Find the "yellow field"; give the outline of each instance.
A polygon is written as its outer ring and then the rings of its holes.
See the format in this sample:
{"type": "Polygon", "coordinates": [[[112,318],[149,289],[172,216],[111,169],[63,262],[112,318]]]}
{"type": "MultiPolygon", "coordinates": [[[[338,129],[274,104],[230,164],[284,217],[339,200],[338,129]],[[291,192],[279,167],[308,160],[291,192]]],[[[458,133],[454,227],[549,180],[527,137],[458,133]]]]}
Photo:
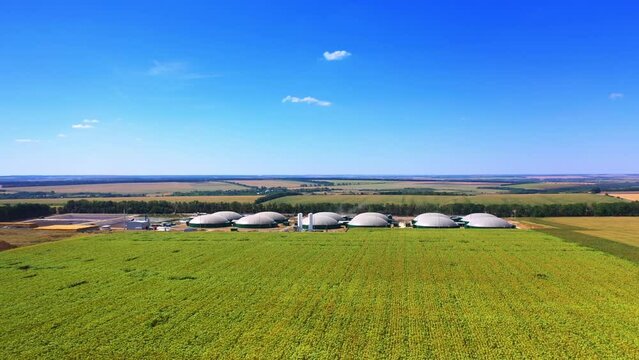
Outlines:
{"type": "Polygon", "coordinates": [[[246,188],[238,185],[222,182],[216,182],[168,182],[146,183],[124,183],[102,184],[64,185],[18,187],[4,189],[13,192],[23,191],[30,192],[49,192],[53,191],[57,193],[79,193],[83,192],[98,193],[133,194],[169,194],[175,192],[204,191],[246,190],[246,188]]]}
{"type": "Polygon", "coordinates": [[[627,193],[610,193],[609,195],[632,201],[639,201],[639,192],[631,192],[627,193]]]}
{"type": "Polygon", "coordinates": [[[298,204],[317,203],[337,203],[360,204],[383,204],[387,203],[398,204],[444,204],[461,203],[492,204],[528,204],[533,205],[556,204],[591,203],[600,202],[614,202],[625,201],[620,199],[608,196],[589,194],[486,194],[467,196],[429,195],[342,195],[331,194],[327,195],[304,195],[284,197],[272,200],[269,202],[278,203],[298,204]]]}
{"type": "Polygon", "coordinates": [[[67,201],[72,200],[107,201],[114,201],[118,202],[123,201],[158,201],[185,202],[198,201],[203,202],[228,203],[232,202],[249,203],[253,202],[260,196],[252,195],[239,195],[235,196],[156,196],[134,197],[107,197],[85,198],[46,199],[8,199],[4,200],[0,199],[0,204],[33,203],[56,205],[64,205],[67,201]]]}
{"type": "Polygon", "coordinates": [[[554,218],[543,218],[544,224],[552,226],[556,225],[568,227],[576,232],[618,242],[637,247],[639,247],[639,217],[558,217],[554,218]]]}

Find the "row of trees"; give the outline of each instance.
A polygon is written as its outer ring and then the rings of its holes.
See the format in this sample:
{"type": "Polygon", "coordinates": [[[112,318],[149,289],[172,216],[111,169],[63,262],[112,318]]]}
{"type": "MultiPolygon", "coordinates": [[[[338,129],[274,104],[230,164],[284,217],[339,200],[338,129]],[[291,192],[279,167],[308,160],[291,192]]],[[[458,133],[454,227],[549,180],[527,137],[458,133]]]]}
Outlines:
{"type": "Polygon", "coordinates": [[[427,212],[439,212],[449,214],[467,214],[477,212],[488,212],[498,216],[505,217],[516,216],[525,217],[572,216],[639,216],[639,202],[597,203],[590,204],[514,205],[488,205],[464,203],[460,204],[377,204],[315,203],[297,204],[275,203],[242,203],[238,202],[222,203],[199,202],[137,201],[124,201],[120,202],[108,201],[70,200],[61,210],[66,213],[72,212],[79,213],[135,213],[162,214],[204,212],[208,213],[224,210],[229,210],[241,213],[252,213],[262,211],[274,211],[285,213],[332,211],[342,213],[355,213],[373,211],[402,216],[409,216],[427,212]]]}
{"type": "Polygon", "coordinates": [[[53,209],[49,205],[39,204],[17,204],[13,205],[6,205],[0,206],[0,221],[13,221],[39,217],[46,216],[50,215],[54,213],[53,209]]]}

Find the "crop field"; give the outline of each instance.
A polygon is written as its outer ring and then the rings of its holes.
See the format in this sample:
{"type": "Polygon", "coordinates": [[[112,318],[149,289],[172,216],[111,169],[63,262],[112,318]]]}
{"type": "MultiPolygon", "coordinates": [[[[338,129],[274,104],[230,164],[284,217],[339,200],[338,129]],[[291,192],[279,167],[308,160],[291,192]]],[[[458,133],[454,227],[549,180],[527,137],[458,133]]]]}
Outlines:
{"type": "Polygon", "coordinates": [[[625,201],[618,198],[600,195],[590,194],[486,194],[467,196],[429,195],[344,195],[330,194],[328,195],[309,195],[289,196],[272,200],[270,202],[296,204],[325,203],[332,203],[383,204],[387,203],[398,204],[443,204],[460,203],[491,204],[528,204],[532,205],[555,204],[590,203],[613,202],[625,201]]]}
{"type": "Polygon", "coordinates": [[[344,233],[136,233],[102,234],[0,252],[0,306],[0,359],[61,358],[337,358],[639,358],[639,297],[639,264],[533,230],[386,230],[357,230],[344,233]]]}
{"type": "Polygon", "coordinates": [[[289,189],[297,189],[301,187],[301,185],[315,185],[310,182],[298,181],[294,180],[272,179],[266,180],[233,180],[233,182],[244,185],[254,187],[281,187],[289,189]]]}
{"type": "Polygon", "coordinates": [[[539,182],[535,183],[528,183],[512,185],[509,187],[516,188],[535,190],[555,190],[564,188],[568,188],[577,186],[594,185],[593,183],[581,182],[539,182]]]}
{"type": "Polygon", "coordinates": [[[181,202],[189,202],[194,201],[218,203],[229,203],[233,202],[248,203],[254,202],[260,196],[254,195],[232,195],[228,196],[224,195],[218,196],[145,196],[139,197],[135,196],[129,197],[103,197],[81,198],[66,198],[44,199],[0,199],[0,204],[33,203],[55,205],[63,205],[70,200],[81,200],[83,199],[91,201],[113,201],[117,202],[126,201],[158,201],[181,202]]]}
{"type": "Polygon", "coordinates": [[[72,185],[36,186],[6,188],[6,190],[14,192],[22,191],[29,192],[49,192],[53,191],[57,193],[81,193],[85,192],[92,193],[136,194],[170,194],[174,192],[205,191],[245,190],[247,187],[224,182],[214,182],[163,182],[141,183],[118,183],[96,184],[72,185]]]}
{"type": "Polygon", "coordinates": [[[629,192],[627,193],[610,193],[610,196],[613,196],[632,201],[639,201],[639,192],[629,192]]]}
{"type": "Polygon", "coordinates": [[[498,187],[501,183],[481,182],[457,182],[435,181],[404,181],[382,180],[327,180],[334,182],[335,185],[330,187],[337,191],[347,192],[352,191],[383,191],[409,189],[431,189],[435,191],[442,192],[481,193],[497,193],[501,190],[491,189],[484,189],[481,187],[498,187]]]}
{"type": "Polygon", "coordinates": [[[523,220],[527,223],[541,226],[540,231],[553,235],[613,254],[626,259],[639,263],[639,217],[560,217],[554,218],[533,218],[523,220]]]}

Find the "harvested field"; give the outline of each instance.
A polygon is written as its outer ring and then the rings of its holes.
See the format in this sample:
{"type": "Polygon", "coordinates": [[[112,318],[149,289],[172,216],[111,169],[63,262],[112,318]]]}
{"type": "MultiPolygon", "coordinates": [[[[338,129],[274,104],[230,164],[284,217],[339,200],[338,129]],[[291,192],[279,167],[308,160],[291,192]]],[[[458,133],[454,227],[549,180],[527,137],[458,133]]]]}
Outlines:
{"type": "Polygon", "coordinates": [[[296,189],[301,187],[301,185],[316,185],[310,182],[291,180],[271,179],[273,180],[233,180],[234,183],[242,184],[247,186],[256,187],[269,187],[267,188],[276,187],[281,187],[289,189],[296,189]]]}
{"type": "Polygon", "coordinates": [[[625,193],[611,193],[608,195],[612,196],[627,200],[634,201],[639,201],[639,192],[629,192],[625,193]]]}
{"type": "Polygon", "coordinates": [[[246,187],[224,182],[156,182],[151,183],[118,183],[96,184],[72,185],[39,186],[17,187],[6,189],[15,192],[19,191],[32,192],[43,192],[70,193],[102,193],[125,194],[171,194],[175,192],[208,191],[246,190],[246,187]]]}
{"type": "Polygon", "coordinates": [[[592,203],[626,201],[614,197],[591,194],[481,194],[483,195],[462,196],[430,195],[304,195],[283,197],[269,201],[276,203],[301,204],[322,203],[353,204],[383,204],[387,203],[398,204],[443,204],[460,203],[491,204],[528,204],[532,205],[555,204],[592,203]]]}
{"type": "Polygon", "coordinates": [[[220,203],[229,203],[233,202],[248,203],[254,202],[260,196],[254,195],[240,195],[236,196],[155,196],[133,197],[106,197],[84,198],[43,199],[10,199],[4,200],[0,199],[0,204],[34,203],[56,205],[64,205],[67,201],[72,200],[107,201],[114,201],[118,202],[125,201],[158,201],[181,202],[189,202],[194,201],[220,203]]]}
{"type": "Polygon", "coordinates": [[[51,231],[31,229],[0,228],[0,240],[15,246],[24,246],[37,244],[71,238],[79,235],[76,232],[66,231],[51,231]]]}

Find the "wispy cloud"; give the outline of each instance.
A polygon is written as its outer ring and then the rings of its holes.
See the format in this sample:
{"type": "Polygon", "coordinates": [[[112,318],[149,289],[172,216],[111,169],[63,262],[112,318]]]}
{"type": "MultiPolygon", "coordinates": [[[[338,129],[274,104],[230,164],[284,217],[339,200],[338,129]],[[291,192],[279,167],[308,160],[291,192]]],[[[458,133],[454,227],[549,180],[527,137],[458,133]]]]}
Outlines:
{"type": "Polygon", "coordinates": [[[57,137],[60,138],[66,138],[67,136],[67,135],[63,133],[61,133],[57,134],[57,137]]]}
{"type": "Polygon", "coordinates": [[[331,52],[325,51],[323,54],[324,58],[328,61],[332,61],[341,60],[352,55],[352,54],[345,50],[338,50],[336,51],[331,52]]]}
{"type": "Polygon", "coordinates": [[[300,97],[290,96],[290,95],[283,98],[282,103],[288,103],[286,102],[295,103],[303,103],[326,107],[327,106],[331,106],[332,104],[331,102],[327,101],[323,101],[309,96],[301,98],[300,97]]]}
{"type": "Polygon", "coordinates": [[[74,129],[87,129],[94,128],[95,124],[98,124],[100,121],[96,119],[84,119],[81,123],[73,124],[71,127],[74,129]]]}
{"type": "Polygon", "coordinates": [[[24,138],[22,139],[15,139],[15,142],[18,143],[35,143],[39,142],[39,140],[24,138]]]}
{"type": "Polygon", "coordinates": [[[611,100],[615,100],[622,99],[624,96],[624,94],[619,92],[613,92],[609,94],[608,97],[611,100]]]}
{"type": "Polygon", "coordinates": [[[216,74],[192,72],[188,63],[179,61],[162,62],[154,60],[152,66],[147,71],[147,75],[156,77],[163,76],[172,77],[187,80],[193,80],[217,77],[220,75],[216,74]]]}
{"type": "Polygon", "coordinates": [[[183,71],[186,67],[186,64],[182,62],[161,62],[154,60],[153,65],[147,72],[148,75],[155,76],[171,74],[183,71]]]}

